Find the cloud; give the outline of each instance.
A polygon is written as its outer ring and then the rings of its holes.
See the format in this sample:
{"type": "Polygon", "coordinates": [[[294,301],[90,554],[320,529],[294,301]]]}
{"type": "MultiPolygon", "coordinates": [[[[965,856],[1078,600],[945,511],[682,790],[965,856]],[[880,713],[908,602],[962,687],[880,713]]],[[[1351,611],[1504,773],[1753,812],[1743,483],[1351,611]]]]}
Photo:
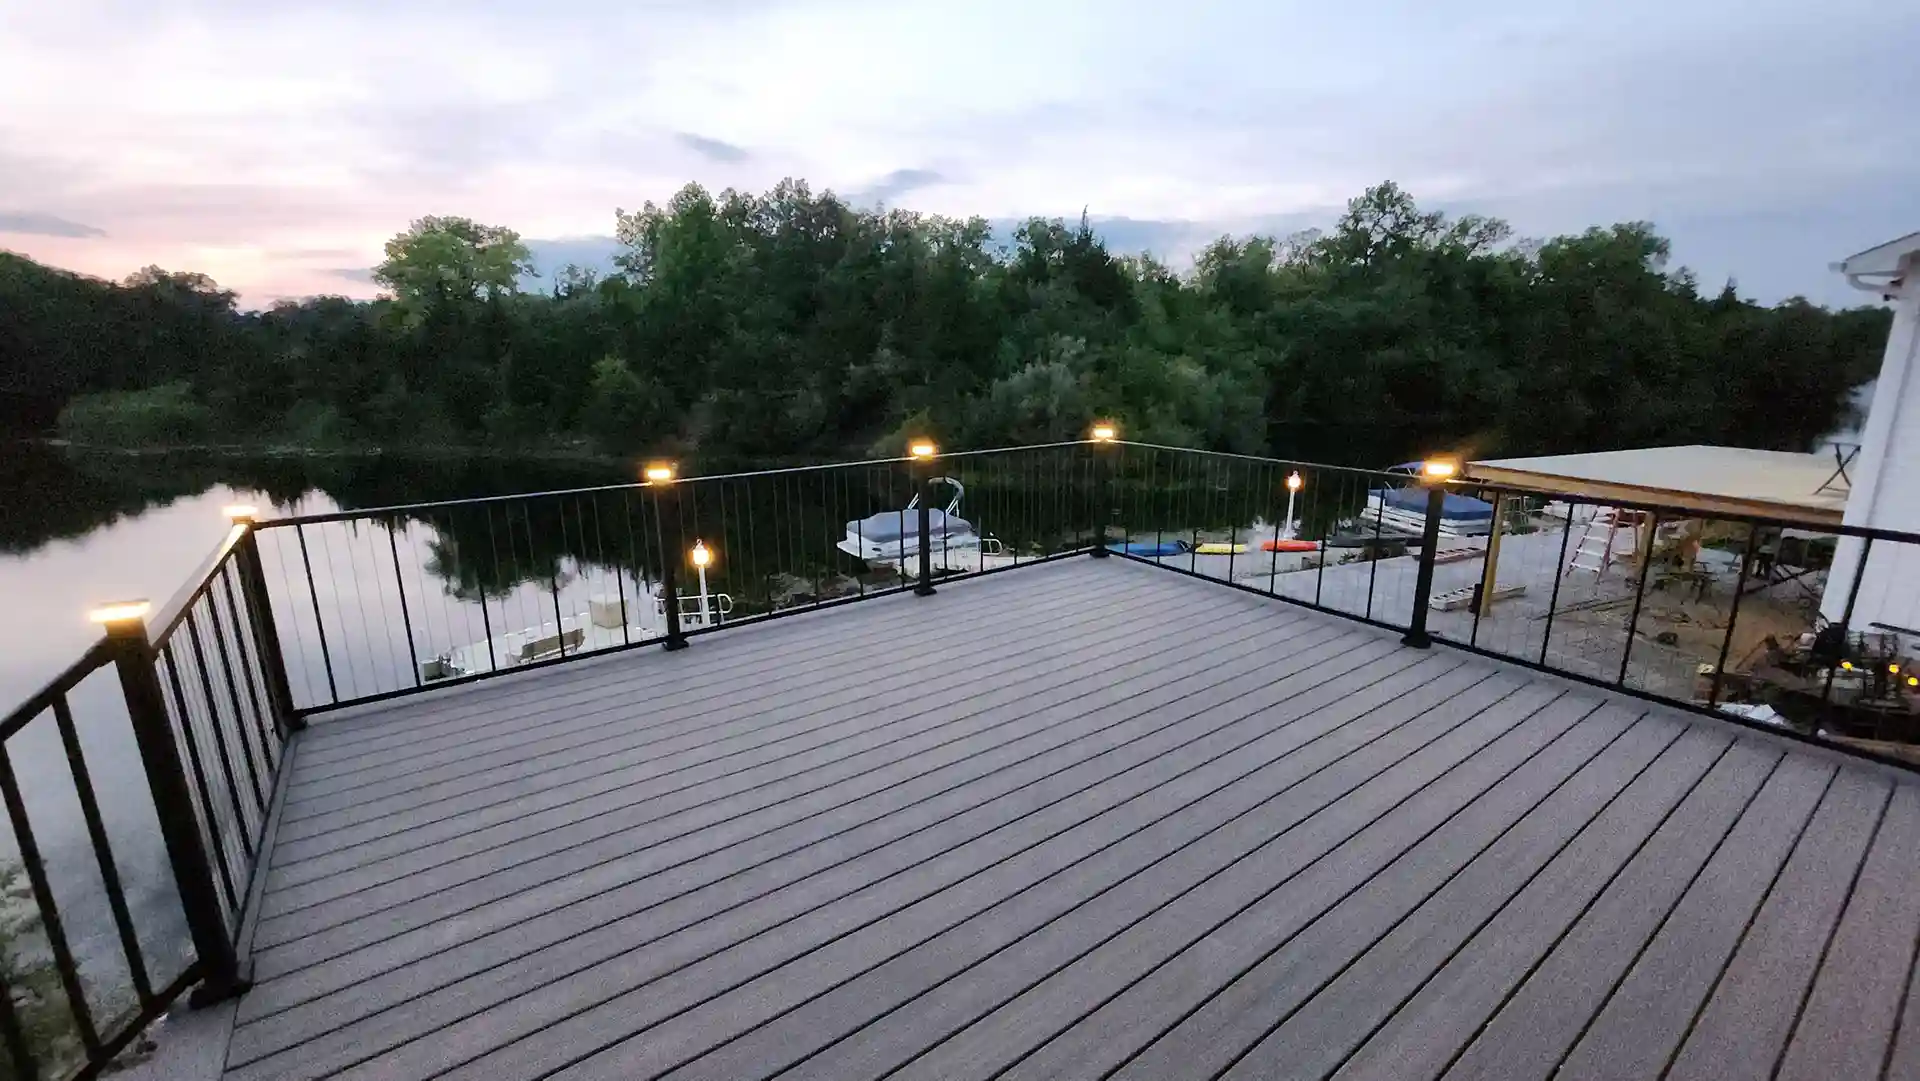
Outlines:
{"type": "Polygon", "coordinates": [[[980,0],[960,7],[881,0],[582,0],[556,15],[509,3],[185,0],[167,3],[25,4],[0,36],[0,185],[11,208],[57,208],[67,227],[89,222],[112,233],[32,231],[8,242],[35,258],[115,279],[146,263],[207,272],[248,298],[341,287],[329,269],[372,263],[383,241],[423,214],[462,214],[541,238],[606,234],[614,207],[664,201],[692,178],[763,191],[789,175],[861,202],[996,220],[1091,213],[1117,248],[1145,247],[1171,261],[1215,236],[1303,216],[1323,225],[1368,184],[1392,177],[1427,205],[1499,214],[1528,236],[1644,218],[1671,230],[1676,260],[1699,267],[1706,282],[1732,272],[1759,297],[1841,288],[1827,261],[1913,229],[1909,148],[1920,139],[1914,96],[1920,5],[1828,0],[1811,22],[1805,0],[1615,0],[1607,5],[1484,0],[1465,15],[1413,0],[1354,5],[1224,0],[1169,21],[1154,0],[980,0]],[[1859,72],[1874,72],[1875,94],[1858,94],[1859,72]]]}
{"type": "Polygon", "coordinates": [[[52,237],[73,238],[105,237],[108,233],[96,227],[72,221],[49,214],[31,211],[17,212],[0,211],[0,233],[11,233],[52,237]]]}
{"type": "Polygon", "coordinates": [[[374,277],[372,268],[328,268],[323,272],[332,277],[357,283],[370,284],[374,282],[374,277]]]}
{"type": "Polygon", "coordinates": [[[941,173],[930,169],[916,168],[903,168],[890,172],[871,185],[852,194],[853,201],[865,204],[882,204],[889,203],[908,193],[925,188],[947,183],[949,179],[941,173]]]}
{"type": "Polygon", "coordinates": [[[725,164],[738,164],[748,161],[753,155],[746,149],[728,142],[688,132],[677,132],[674,137],[677,142],[714,162],[725,164]]]}

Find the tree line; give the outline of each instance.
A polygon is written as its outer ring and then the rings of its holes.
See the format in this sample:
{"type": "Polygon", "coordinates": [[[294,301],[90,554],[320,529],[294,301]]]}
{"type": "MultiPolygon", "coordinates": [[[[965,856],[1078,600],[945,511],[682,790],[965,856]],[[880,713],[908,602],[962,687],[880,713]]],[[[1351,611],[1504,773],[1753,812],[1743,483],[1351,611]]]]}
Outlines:
{"type": "Polygon", "coordinates": [[[1118,418],[1130,438],[1188,447],[1281,454],[1339,433],[1415,430],[1477,453],[1519,454],[1699,442],[1804,450],[1844,419],[1850,388],[1874,376],[1889,321],[1883,309],[1829,310],[1798,298],[1767,307],[1739,299],[1733,284],[1706,294],[1649,223],[1624,223],[1542,240],[1518,240],[1501,220],[1426,211],[1392,182],[1367,190],[1327,232],[1218,239],[1182,273],[1149,256],[1117,257],[1085,222],[1032,219],[1002,243],[984,222],[859,207],[790,179],[761,195],[688,186],[665,203],[617,213],[618,270],[603,277],[573,266],[530,286],[529,250],[513,231],[460,218],[423,218],[390,242],[375,276],[387,295],[371,302],[319,296],[249,313],[206,276],[149,268],[116,285],[0,253],[0,407],[85,442],[284,444],[339,447],[444,445],[607,453],[678,452],[742,459],[815,458],[898,448],[908,434],[931,434],[954,446],[1008,445],[1074,437],[1096,416],[1118,418]]]}

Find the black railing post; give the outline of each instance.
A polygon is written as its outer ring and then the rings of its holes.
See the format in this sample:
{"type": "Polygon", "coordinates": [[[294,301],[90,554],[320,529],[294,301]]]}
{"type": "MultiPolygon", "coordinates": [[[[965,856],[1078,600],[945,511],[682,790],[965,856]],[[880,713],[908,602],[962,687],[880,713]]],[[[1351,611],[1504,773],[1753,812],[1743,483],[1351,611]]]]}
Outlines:
{"type": "Polygon", "coordinates": [[[141,614],[105,621],[109,650],[117,670],[135,740],[154,803],[156,815],[201,970],[202,983],[189,1000],[195,1005],[206,1005],[244,993],[252,982],[240,969],[219,900],[210,856],[202,839],[187,780],[166,708],[153,649],[141,614]]]}
{"type": "Polygon", "coordinates": [[[937,592],[932,584],[930,506],[933,496],[932,484],[934,468],[933,456],[930,452],[926,454],[915,453],[914,458],[918,492],[917,512],[918,554],[918,579],[913,593],[919,596],[929,596],[937,592]]]}
{"type": "Polygon", "coordinates": [[[1093,458],[1094,540],[1090,554],[1097,559],[1110,556],[1107,539],[1110,525],[1112,473],[1110,460],[1111,452],[1104,448],[1111,446],[1111,438],[1100,438],[1097,434],[1093,442],[1093,458]]]}
{"type": "Polygon", "coordinates": [[[653,479],[650,483],[654,491],[656,511],[662,554],[662,574],[661,597],[666,626],[665,651],[675,651],[685,649],[688,643],[681,627],[676,585],[676,566],[682,555],[682,531],[674,490],[675,482],[670,474],[664,479],[653,479]]]}
{"type": "Polygon", "coordinates": [[[296,711],[291,695],[290,682],[269,597],[264,571],[257,544],[257,531],[251,518],[235,518],[235,524],[244,526],[247,532],[235,548],[235,562],[239,573],[241,593],[248,613],[257,655],[260,659],[269,700],[277,724],[283,732],[299,731],[305,727],[305,721],[296,711]]]}
{"type": "Polygon", "coordinates": [[[1440,525],[1444,507],[1445,489],[1439,482],[1432,482],[1429,488],[1425,519],[1423,524],[1421,553],[1419,559],[1409,627],[1402,640],[1403,644],[1416,648],[1429,648],[1432,640],[1426,629],[1430,603],[1440,525]]]}

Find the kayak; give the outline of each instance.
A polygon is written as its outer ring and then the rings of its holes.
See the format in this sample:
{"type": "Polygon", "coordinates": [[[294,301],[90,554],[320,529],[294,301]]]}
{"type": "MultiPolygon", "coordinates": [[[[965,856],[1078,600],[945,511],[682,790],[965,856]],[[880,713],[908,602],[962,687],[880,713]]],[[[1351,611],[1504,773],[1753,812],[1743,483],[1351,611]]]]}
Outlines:
{"type": "Polygon", "coordinates": [[[1184,542],[1176,541],[1158,543],[1148,542],[1117,543],[1108,545],[1109,550],[1129,555],[1148,557],[1159,557],[1179,555],[1188,552],[1188,547],[1184,542]]]}
{"type": "Polygon", "coordinates": [[[1291,539],[1265,540],[1261,545],[1262,551],[1283,553],[1296,552],[1311,552],[1318,551],[1320,546],[1319,541],[1291,539]]]}
{"type": "Polygon", "coordinates": [[[1213,555],[1246,554],[1249,550],[1249,546],[1245,544],[1232,544],[1224,542],[1210,542],[1200,544],[1193,549],[1198,554],[1213,555]]]}

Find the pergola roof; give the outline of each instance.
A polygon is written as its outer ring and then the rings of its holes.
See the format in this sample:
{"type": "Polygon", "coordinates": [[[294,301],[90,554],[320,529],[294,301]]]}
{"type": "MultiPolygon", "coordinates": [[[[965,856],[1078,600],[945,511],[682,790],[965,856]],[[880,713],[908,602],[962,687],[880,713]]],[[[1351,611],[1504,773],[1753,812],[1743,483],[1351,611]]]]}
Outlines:
{"type": "Polygon", "coordinates": [[[1846,479],[1835,476],[1838,464],[1832,453],[1812,454],[1695,445],[1470,462],[1463,473],[1467,479],[1587,501],[1665,504],[1705,514],[1731,514],[1787,520],[1815,527],[1838,526],[1842,521],[1848,490],[1846,479]]]}

